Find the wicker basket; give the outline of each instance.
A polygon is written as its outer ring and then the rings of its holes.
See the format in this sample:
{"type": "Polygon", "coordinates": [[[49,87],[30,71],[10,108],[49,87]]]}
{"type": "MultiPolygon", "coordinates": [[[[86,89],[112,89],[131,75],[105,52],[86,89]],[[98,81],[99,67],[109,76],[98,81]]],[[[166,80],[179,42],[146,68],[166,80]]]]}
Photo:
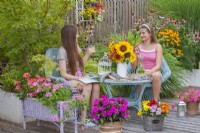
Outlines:
{"type": "MultiPolygon", "coordinates": [[[[36,118],[37,120],[41,120],[53,122],[52,121],[51,119],[53,115],[55,115],[56,114],[51,114],[51,111],[40,103],[35,100],[37,99],[31,98],[26,98],[28,99],[24,99],[23,104],[23,116],[24,120],[23,121],[23,126],[25,130],[26,128],[26,118],[29,117],[36,118]]],[[[74,120],[76,124],[76,114],[75,110],[71,110],[68,108],[67,110],[63,110],[62,105],[62,104],[66,103],[64,104],[68,105],[68,102],[66,101],[59,101],[57,107],[58,105],[59,112],[58,110],[58,115],[59,119],[58,119],[57,123],[59,123],[59,125],[54,122],[59,128],[60,129],[60,133],[64,133],[64,123],[65,116],[64,111],[68,111],[69,113],[70,118],[66,119],[69,120],[74,120]]],[[[77,129],[75,124],[75,132],[77,132],[77,129]]]]}
{"type": "Polygon", "coordinates": [[[143,126],[144,130],[149,131],[159,131],[163,130],[163,128],[164,118],[159,117],[147,116],[144,115],[143,118],[143,126]]]}

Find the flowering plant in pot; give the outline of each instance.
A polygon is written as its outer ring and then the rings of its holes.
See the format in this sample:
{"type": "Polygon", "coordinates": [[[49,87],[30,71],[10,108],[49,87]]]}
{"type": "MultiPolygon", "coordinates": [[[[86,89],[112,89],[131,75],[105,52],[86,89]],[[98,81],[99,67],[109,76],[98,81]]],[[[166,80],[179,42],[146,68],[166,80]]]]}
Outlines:
{"type": "Polygon", "coordinates": [[[153,131],[162,130],[163,128],[164,117],[168,114],[170,109],[170,105],[164,102],[159,102],[159,103],[154,100],[149,100],[151,101],[143,101],[142,104],[142,110],[141,108],[137,114],[140,116],[143,116],[143,126],[145,130],[149,130],[153,131]]]}
{"type": "Polygon", "coordinates": [[[121,121],[128,119],[129,115],[129,113],[127,109],[128,105],[127,99],[126,101],[125,99],[118,97],[120,98],[109,98],[106,96],[103,95],[99,98],[101,99],[95,99],[94,104],[93,102],[93,107],[91,111],[91,114],[94,120],[98,121],[100,124],[100,131],[103,130],[105,130],[104,127],[107,126],[107,128],[113,128],[113,126],[117,128],[118,129],[113,129],[114,131],[121,130],[122,128],[122,123],[121,121]]]}
{"type": "Polygon", "coordinates": [[[136,55],[133,51],[133,47],[129,42],[125,41],[120,41],[116,43],[113,40],[109,45],[110,50],[109,50],[108,54],[109,58],[116,62],[117,64],[118,62],[117,67],[117,74],[121,76],[122,77],[126,77],[127,75],[127,64],[130,60],[131,64],[132,62],[133,64],[136,59],[136,55]]]}
{"type": "Polygon", "coordinates": [[[57,82],[53,83],[50,78],[42,77],[38,75],[37,74],[34,78],[28,73],[24,73],[23,78],[24,76],[23,80],[19,81],[15,81],[14,86],[15,84],[15,90],[17,91],[17,95],[19,98],[24,100],[29,99],[34,99],[50,110],[52,115],[51,118],[52,121],[59,121],[58,110],[59,112],[58,103],[61,101],[67,101],[69,102],[62,103],[61,108],[62,106],[62,110],[64,110],[65,117],[63,118],[69,118],[71,114],[70,115],[69,109],[72,113],[73,108],[83,104],[81,100],[83,96],[75,93],[78,92],[76,88],[72,88],[69,86],[69,82],[64,83],[64,84],[57,82]],[[74,95],[72,97],[72,93],[73,91],[74,95]]]}
{"type": "MultiPolygon", "coordinates": [[[[175,96],[178,98],[180,99],[178,100],[185,102],[186,104],[187,111],[188,115],[194,115],[198,113],[200,98],[200,90],[192,88],[190,88],[186,91],[182,92],[175,92],[175,96]]],[[[177,102],[176,102],[175,105],[179,103],[177,102]]],[[[173,106],[174,108],[174,105],[173,106]]]]}

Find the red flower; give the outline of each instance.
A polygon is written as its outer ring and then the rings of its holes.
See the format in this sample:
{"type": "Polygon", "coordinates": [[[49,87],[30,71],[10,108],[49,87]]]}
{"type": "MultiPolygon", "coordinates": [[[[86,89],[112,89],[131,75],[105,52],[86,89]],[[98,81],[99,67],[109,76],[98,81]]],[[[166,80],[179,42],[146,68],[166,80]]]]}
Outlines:
{"type": "Polygon", "coordinates": [[[158,101],[157,103],[153,98],[153,101],[152,99],[148,105],[150,106],[157,105],[158,105],[158,101]]]}

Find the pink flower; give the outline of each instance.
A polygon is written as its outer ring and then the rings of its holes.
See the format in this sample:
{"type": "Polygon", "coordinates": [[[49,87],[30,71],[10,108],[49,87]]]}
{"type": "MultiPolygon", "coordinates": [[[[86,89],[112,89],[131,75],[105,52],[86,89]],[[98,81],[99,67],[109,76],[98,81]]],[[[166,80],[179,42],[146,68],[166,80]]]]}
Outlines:
{"type": "Polygon", "coordinates": [[[47,97],[51,97],[52,95],[52,93],[50,92],[46,92],[45,96],[47,97]]]}
{"type": "Polygon", "coordinates": [[[59,120],[58,117],[58,115],[52,115],[51,117],[51,121],[55,122],[59,120]]]}
{"type": "Polygon", "coordinates": [[[61,106],[63,110],[67,110],[67,106],[64,102],[62,105],[61,103],[61,106]]]}
{"type": "Polygon", "coordinates": [[[75,74],[75,76],[80,77],[83,75],[81,71],[77,71],[75,74]]]}
{"type": "Polygon", "coordinates": [[[25,78],[29,78],[31,75],[28,73],[24,73],[23,77],[25,78]]]}
{"type": "Polygon", "coordinates": [[[38,88],[35,92],[37,93],[41,92],[41,88],[38,88]]]}
{"type": "Polygon", "coordinates": [[[15,88],[15,90],[22,90],[22,89],[18,84],[15,88]]]}
{"type": "Polygon", "coordinates": [[[14,85],[16,85],[20,84],[20,81],[14,81],[14,85]]]}

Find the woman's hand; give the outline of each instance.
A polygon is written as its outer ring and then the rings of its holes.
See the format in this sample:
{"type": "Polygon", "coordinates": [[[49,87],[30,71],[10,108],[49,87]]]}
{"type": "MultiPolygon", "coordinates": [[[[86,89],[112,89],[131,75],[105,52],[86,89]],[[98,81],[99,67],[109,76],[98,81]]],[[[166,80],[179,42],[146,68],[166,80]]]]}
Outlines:
{"type": "Polygon", "coordinates": [[[96,50],[94,46],[90,47],[89,46],[86,50],[86,52],[89,56],[94,53],[96,52],[96,50]]]}
{"type": "Polygon", "coordinates": [[[145,71],[145,73],[143,74],[148,75],[152,75],[154,73],[150,71],[145,71]]]}

